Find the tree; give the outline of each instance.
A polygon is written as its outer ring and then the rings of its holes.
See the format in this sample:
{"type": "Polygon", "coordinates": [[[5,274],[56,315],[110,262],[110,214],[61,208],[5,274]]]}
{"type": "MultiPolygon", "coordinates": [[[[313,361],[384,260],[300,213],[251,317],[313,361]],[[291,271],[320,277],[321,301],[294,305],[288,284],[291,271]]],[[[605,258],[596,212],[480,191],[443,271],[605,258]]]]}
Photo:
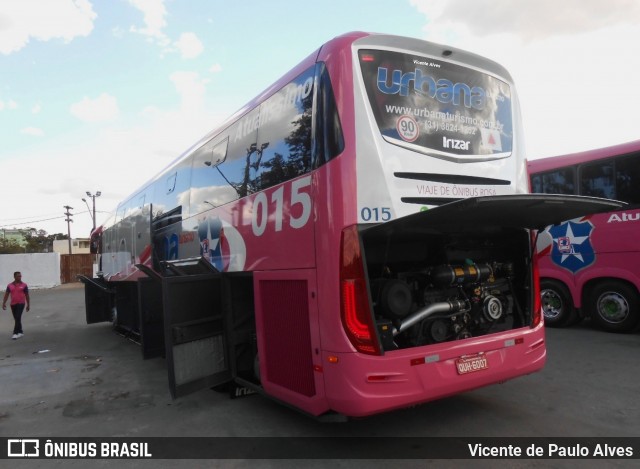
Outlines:
{"type": "Polygon", "coordinates": [[[0,254],[7,254],[24,253],[24,248],[14,239],[0,238],[0,254]]]}
{"type": "Polygon", "coordinates": [[[60,233],[49,235],[45,230],[28,227],[24,229],[19,230],[23,239],[22,243],[18,240],[14,238],[0,238],[0,254],[33,253],[52,252],[53,240],[61,240],[68,239],[68,235],[60,233]]]}

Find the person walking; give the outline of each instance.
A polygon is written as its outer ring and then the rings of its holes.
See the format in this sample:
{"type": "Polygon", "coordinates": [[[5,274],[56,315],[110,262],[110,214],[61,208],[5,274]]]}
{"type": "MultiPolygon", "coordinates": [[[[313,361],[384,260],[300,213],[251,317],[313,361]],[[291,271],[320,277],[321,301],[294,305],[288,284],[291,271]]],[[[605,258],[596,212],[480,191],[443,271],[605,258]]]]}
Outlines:
{"type": "Polygon", "coordinates": [[[6,302],[10,295],[11,299],[11,303],[10,303],[15,323],[12,339],[16,340],[24,335],[22,327],[22,315],[26,304],[26,311],[30,311],[30,299],[27,284],[23,283],[21,272],[14,272],[14,281],[8,284],[3,300],[2,309],[6,311],[6,302]]]}

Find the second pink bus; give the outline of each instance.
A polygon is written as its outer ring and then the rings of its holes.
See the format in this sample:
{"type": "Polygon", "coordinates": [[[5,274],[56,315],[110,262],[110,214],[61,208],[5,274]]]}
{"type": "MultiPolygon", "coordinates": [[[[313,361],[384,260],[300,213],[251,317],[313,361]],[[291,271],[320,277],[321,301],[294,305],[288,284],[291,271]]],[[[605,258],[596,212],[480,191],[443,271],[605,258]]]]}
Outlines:
{"type": "Polygon", "coordinates": [[[640,322],[640,211],[636,208],[640,202],[640,140],[606,148],[530,161],[528,165],[533,193],[575,194],[620,200],[630,205],[624,210],[576,218],[548,228],[538,236],[543,308],[547,326],[568,326],[588,317],[599,328],[612,332],[629,332],[637,328],[640,322]]]}

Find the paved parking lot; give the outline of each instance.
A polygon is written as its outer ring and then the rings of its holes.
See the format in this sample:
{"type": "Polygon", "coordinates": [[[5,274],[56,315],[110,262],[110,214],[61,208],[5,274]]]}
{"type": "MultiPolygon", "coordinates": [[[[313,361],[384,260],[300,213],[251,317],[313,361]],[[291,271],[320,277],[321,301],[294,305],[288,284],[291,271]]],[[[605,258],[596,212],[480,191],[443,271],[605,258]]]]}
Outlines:
{"type": "MultiPolygon", "coordinates": [[[[640,437],[640,359],[640,334],[617,335],[600,332],[583,325],[568,329],[547,331],[549,362],[542,372],[505,383],[409,409],[342,423],[321,423],[258,395],[237,399],[207,389],[173,401],[169,395],[165,365],[162,357],[143,361],[139,346],[115,334],[107,323],[86,326],[84,316],[84,295],[80,283],[47,290],[32,291],[32,310],[24,316],[25,337],[14,341],[10,339],[13,321],[9,310],[0,315],[0,437],[73,437],[262,436],[352,436],[385,437],[481,436],[496,437],[516,436],[531,437],[640,437]]],[[[52,467],[44,463],[64,465],[83,461],[15,461],[14,467],[52,467]]],[[[514,461],[510,467],[549,467],[544,461],[514,461]]],[[[603,467],[603,461],[570,461],[581,467],[603,467]]],[[[210,467],[211,463],[189,461],[183,467],[210,467]]],[[[605,464],[624,468],[630,461],[612,460],[605,464]]],[[[464,465],[461,460],[438,466],[455,467],[464,465]]],[[[354,460],[331,465],[354,467],[354,460]]],[[[261,465],[279,467],[283,465],[263,461],[261,465]]],[[[388,463],[378,461],[373,467],[388,467],[388,463]]],[[[315,461],[311,464],[321,468],[327,462],[315,461]]],[[[221,467],[227,467],[231,461],[218,461],[221,467]]],[[[423,462],[414,462],[412,467],[424,467],[423,462]]],[[[399,463],[403,468],[412,463],[406,460],[399,463]]],[[[490,460],[480,467],[494,467],[490,460]]],[[[145,464],[153,461],[138,461],[136,466],[145,464]]],[[[177,467],[174,460],[165,467],[177,467]]],[[[109,461],[93,461],[107,466],[109,461]]]]}

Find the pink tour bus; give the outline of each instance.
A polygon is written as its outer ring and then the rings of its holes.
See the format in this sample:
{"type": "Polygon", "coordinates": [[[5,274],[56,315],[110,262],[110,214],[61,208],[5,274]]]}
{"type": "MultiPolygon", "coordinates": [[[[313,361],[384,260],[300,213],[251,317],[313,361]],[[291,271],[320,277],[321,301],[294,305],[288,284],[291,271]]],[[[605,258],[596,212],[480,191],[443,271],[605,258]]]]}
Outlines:
{"type": "Polygon", "coordinates": [[[517,96],[510,74],[498,64],[468,52],[415,39],[376,34],[350,33],[329,41],[123,201],[108,220],[92,234],[100,258],[100,272],[96,278],[84,277],[87,323],[107,321],[140,344],[144,358],[165,357],[172,396],[177,397],[201,388],[228,385],[235,394],[260,393],[314,416],[363,416],[413,405],[524,375],[542,369],[547,354],[530,230],[596,210],[611,210],[616,203],[560,196],[529,195],[517,96]]]}
{"type": "Polygon", "coordinates": [[[528,167],[531,179],[532,192],[552,194],[574,194],[620,200],[631,205],[625,210],[576,218],[548,228],[538,236],[538,246],[543,308],[546,324],[550,326],[567,326],[587,317],[599,328],[613,332],[633,331],[640,323],[640,210],[634,209],[640,201],[640,141],[579,153],[530,161],[528,167]]]}

